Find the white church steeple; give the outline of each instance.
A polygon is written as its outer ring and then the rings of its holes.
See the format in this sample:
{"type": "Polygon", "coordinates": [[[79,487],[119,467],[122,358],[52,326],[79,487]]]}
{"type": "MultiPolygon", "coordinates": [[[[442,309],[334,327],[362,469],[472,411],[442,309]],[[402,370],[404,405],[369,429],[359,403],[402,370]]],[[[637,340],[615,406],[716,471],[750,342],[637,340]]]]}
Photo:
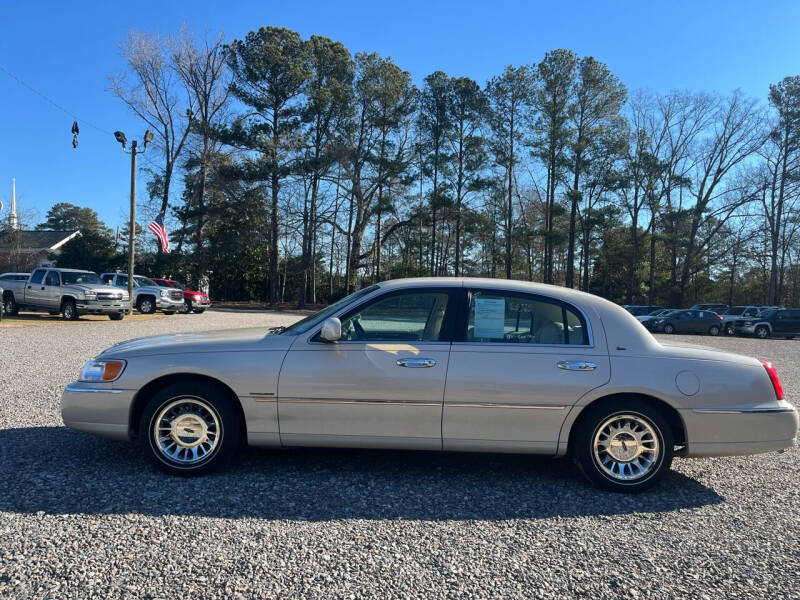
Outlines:
{"type": "Polygon", "coordinates": [[[11,229],[15,230],[19,229],[19,223],[16,206],[15,179],[12,179],[12,196],[10,213],[9,220],[9,224],[11,229]]]}

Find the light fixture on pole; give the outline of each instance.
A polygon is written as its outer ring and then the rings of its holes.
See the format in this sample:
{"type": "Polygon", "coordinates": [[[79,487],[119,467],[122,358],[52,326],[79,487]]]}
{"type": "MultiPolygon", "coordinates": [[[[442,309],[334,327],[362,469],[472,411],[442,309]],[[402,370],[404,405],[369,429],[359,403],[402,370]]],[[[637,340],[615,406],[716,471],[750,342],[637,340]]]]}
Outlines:
{"type": "Polygon", "coordinates": [[[138,151],[138,144],[136,140],[132,140],[130,151],[126,150],[127,140],[126,135],[120,131],[115,131],[114,136],[117,142],[121,144],[123,151],[131,155],[130,203],[129,238],[128,275],[128,290],[130,305],[130,313],[132,316],[133,310],[133,298],[135,251],[135,213],[136,209],[135,200],[136,168],[136,155],[145,152],[148,144],[154,140],[154,133],[150,130],[146,130],[144,137],[144,148],[138,151]]]}

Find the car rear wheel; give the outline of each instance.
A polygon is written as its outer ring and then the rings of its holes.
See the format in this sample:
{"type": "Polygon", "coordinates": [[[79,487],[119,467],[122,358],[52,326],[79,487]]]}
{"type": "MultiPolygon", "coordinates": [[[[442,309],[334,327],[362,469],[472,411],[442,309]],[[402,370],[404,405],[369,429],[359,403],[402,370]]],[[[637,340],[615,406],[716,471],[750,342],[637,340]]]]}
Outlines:
{"type": "Polygon", "coordinates": [[[4,300],[3,309],[7,316],[15,316],[18,312],[18,308],[14,299],[12,295],[9,294],[4,300]]]}
{"type": "Polygon", "coordinates": [[[668,325],[665,325],[663,331],[667,334],[673,334],[675,330],[674,326],[670,324],[666,324],[668,325]]]}
{"type": "Polygon", "coordinates": [[[145,314],[151,314],[155,312],[155,305],[154,300],[150,297],[144,297],[139,299],[137,303],[137,309],[140,313],[145,314]]]}
{"type": "Polygon", "coordinates": [[[769,330],[767,326],[761,325],[756,328],[755,333],[756,337],[763,339],[767,338],[769,335],[769,330]]]}
{"type": "Polygon", "coordinates": [[[716,325],[712,325],[709,329],[708,331],[709,335],[714,336],[718,336],[720,332],[720,327],[716,325]]]}
{"type": "Polygon", "coordinates": [[[596,486],[615,492],[637,493],[646,490],[656,484],[670,468],[674,453],[674,441],[672,432],[667,422],[658,410],[641,400],[632,398],[611,401],[588,409],[588,413],[582,417],[577,425],[574,439],[573,456],[584,475],[596,486]]]}
{"type": "Polygon", "coordinates": [[[78,319],[78,315],[75,303],[75,301],[71,299],[65,299],[62,304],[61,310],[64,320],[74,321],[78,319]]]}
{"type": "Polygon", "coordinates": [[[229,462],[238,449],[242,434],[241,419],[230,398],[221,389],[201,383],[177,383],[167,387],[154,396],[145,409],[139,425],[139,439],[149,457],[158,468],[169,474],[188,476],[205,474],[221,468],[229,462]]]}

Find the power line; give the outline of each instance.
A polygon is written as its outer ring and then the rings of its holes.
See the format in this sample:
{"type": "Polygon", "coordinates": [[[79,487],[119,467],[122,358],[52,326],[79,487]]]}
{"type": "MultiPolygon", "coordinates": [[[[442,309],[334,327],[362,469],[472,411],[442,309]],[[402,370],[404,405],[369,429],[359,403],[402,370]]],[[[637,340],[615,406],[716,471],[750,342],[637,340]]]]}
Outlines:
{"type": "Polygon", "coordinates": [[[19,84],[40,97],[53,106],[71,117],[75,120],[87,125],[100,132],[108,135],[112,135],[114,134],[104,129],[85,119],[80,118],[74,113],[65,108],[43,93],[28,84],[19,77],[2,66],[0,64],[0,70],[17,82],[19,84]]]}

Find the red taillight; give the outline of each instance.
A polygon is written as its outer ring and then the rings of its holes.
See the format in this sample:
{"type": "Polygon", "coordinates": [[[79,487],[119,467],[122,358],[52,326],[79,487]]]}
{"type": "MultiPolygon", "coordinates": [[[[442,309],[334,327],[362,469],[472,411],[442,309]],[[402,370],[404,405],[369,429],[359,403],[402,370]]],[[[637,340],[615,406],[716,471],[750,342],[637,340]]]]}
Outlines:
{"type": "Polygon", "coordinates": [[[766,370],[771,382],[778,400],[784,400],[784,392],[776,369],[772,363],[762,359],[760,361],[766,370]]]}

